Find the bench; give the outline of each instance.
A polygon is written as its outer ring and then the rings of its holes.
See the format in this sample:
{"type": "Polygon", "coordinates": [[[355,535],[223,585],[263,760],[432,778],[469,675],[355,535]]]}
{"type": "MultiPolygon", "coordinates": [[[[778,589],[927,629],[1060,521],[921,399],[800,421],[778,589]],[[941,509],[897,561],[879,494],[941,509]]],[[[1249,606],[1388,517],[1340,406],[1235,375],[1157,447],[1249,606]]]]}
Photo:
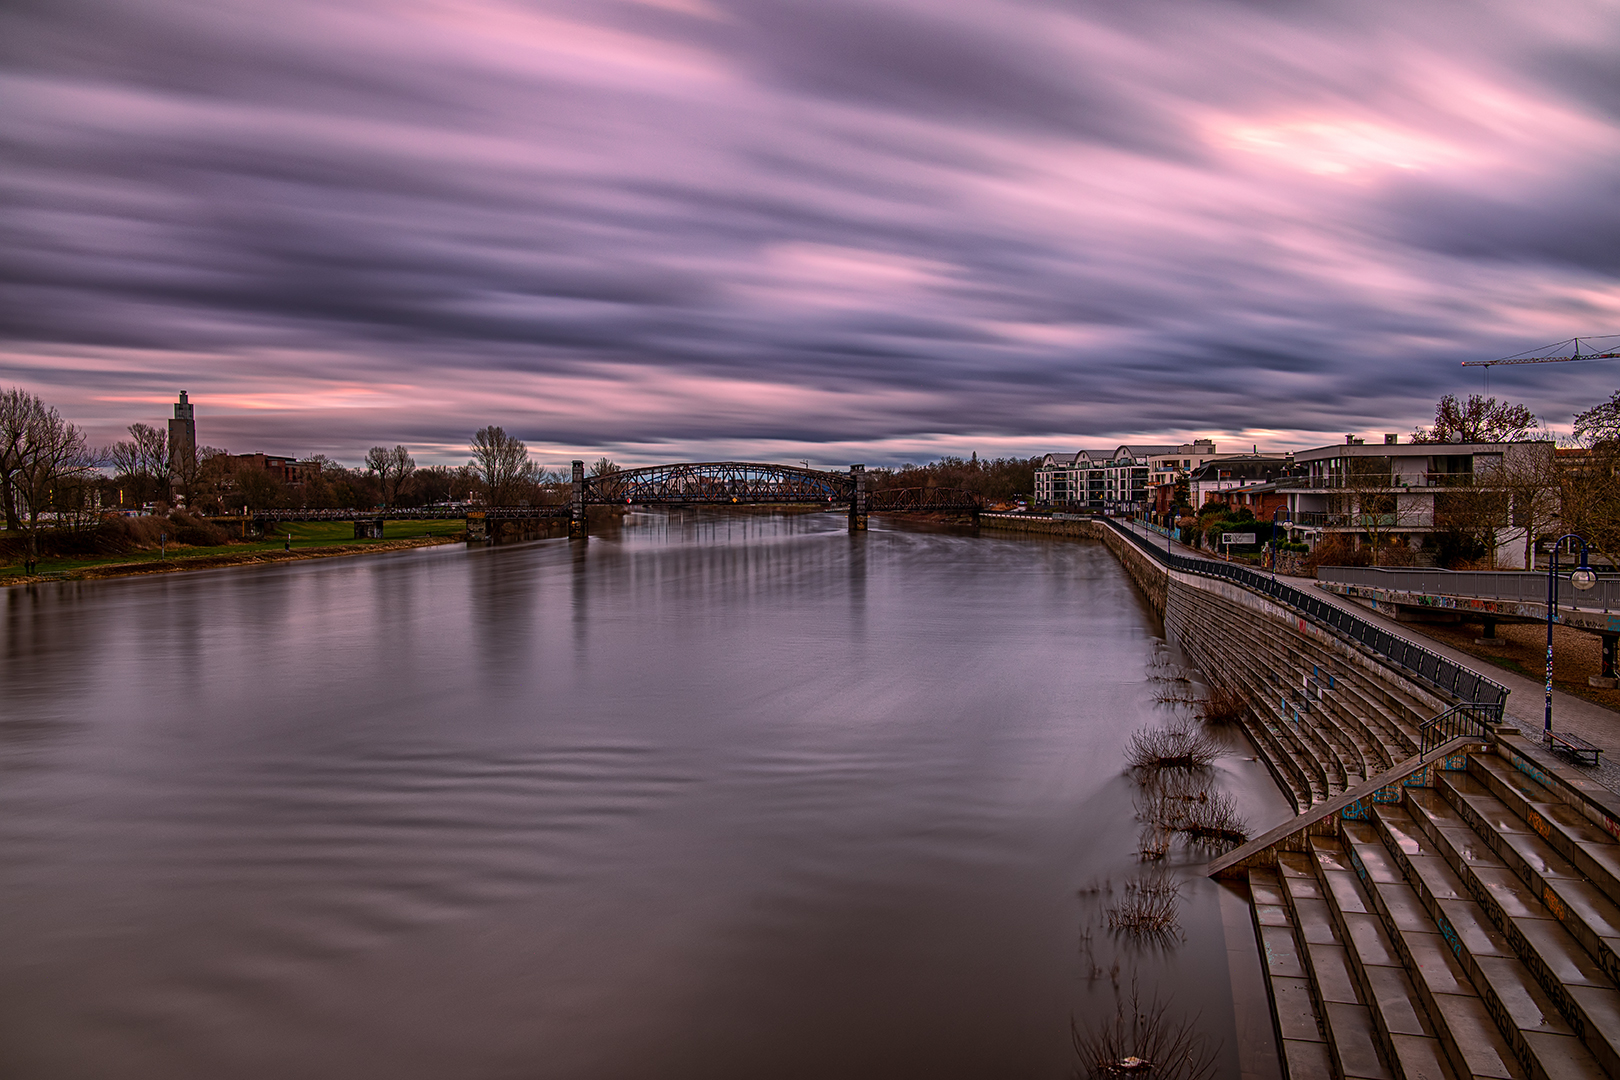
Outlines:
{"type": "Polygon", "coordinates": [[[1579,764],[1597,766],[1602,749],[1571,733],[1565,732],[1549,732],[1548,741],[1552,748],[1569,754],[1579,764]]]}

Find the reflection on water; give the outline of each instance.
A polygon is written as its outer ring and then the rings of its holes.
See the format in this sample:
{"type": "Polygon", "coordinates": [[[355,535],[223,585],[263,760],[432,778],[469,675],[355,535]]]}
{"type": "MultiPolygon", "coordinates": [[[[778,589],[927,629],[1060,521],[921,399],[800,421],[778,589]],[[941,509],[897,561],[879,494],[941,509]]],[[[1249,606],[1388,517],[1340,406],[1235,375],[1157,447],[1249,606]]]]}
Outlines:
{"type": "MultiPolygon", "coordinates": [[[[1112,966],[1167,984],[1218,1033],[1231,1027],[1224,947],[1211,887],[1200,879],[1184,890],[1184,945],[1142,956],[1084,932],[1096,886],[1131,874],[1137,829],[1119,747],[1155,714],[1146,673],[1157,627],[1117,564],[1102,546],[883,530],[849,537],[838,515],[637,515],[585,546],[559,540],[488,550],[449,548],[266,568],[8,590],[0,614],[0,926],[0,1074],[23,1077],[1064,1077],[1070,1072],[1069,1020],[1112,1005],[1112,966]]],[[[1260,816],[1286,813],[1257,765],[1233,758],[1221,766],[1260,816]]]]}

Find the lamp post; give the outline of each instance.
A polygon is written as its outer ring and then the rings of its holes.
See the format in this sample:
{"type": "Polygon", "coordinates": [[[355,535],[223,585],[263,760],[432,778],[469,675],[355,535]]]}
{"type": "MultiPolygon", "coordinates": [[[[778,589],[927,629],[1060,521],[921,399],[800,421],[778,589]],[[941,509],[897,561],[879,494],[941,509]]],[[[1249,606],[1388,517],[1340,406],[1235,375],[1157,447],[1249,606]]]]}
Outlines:
{"type": "Polygon", "coordinates": [[[1275,579],[1278,563],[1277,524],[1277,515],[1287,509],[1286,505],[1281,505],[1273,509],[1271,524],[1270,544],[1272,557],[1272,572],[1275,579]]]}
{"type": "Polygon", "coordinates": [[[1544,718],[1544,741],[1550,741],[1552,729],[1553,658],[1553,628],[1557,618],[1557,572],[1559,548],[1569,539],[1580,543],[1580,564],[1570,575],[1571,584],[1576,590],[1585,591],[1592,589],[1596,583],[1596,575],[1588,565],[1588,545],[1579,535],[1571,533],[1560,537],[1554,542],[1549,553],[1547,615],[1547,637],[1544,718]]]}

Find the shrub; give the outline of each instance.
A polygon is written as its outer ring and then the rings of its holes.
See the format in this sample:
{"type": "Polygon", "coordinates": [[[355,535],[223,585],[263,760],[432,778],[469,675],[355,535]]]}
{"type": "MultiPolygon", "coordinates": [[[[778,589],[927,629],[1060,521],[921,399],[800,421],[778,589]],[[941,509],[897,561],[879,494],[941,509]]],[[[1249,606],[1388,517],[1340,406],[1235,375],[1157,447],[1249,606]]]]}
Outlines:
{"type": "Polygon", "coordinates": [[[1234,692],[1211,686],[1206,696],[1198,705],[1198,712],[1201,719],[1207,723],[1221,725],[1235,723],[1241,719],[1247,711],[1247,707],[1241,697],[1234,692]]]}
{"type": "Polygon", "coordinates": [[[1130,767],[1140,772],[1154,772],[1166,769],[1206,769],[1224,752],[1220,745],[1199,728],[1195,722],[1188,718],[1174,721],[1162,727],[1140,729],[1132,735],[1126,747],[1126,758],[1130,767]]]}
{"type": "Polygon", "coordinates": [[[1109,929],[1139,936],[1170,938],[1179,934],[1178,914],[1179,883],[1168,873],[1161,870],[1127,882],[1119,902],[1105,909],[1109,929]]]}
{"type": "Polygon", "coordinates": [[[1230,796],[1223,792],[1211,791],[1205,799],[1185,803],[1183,814],[1178,830],[1193,840],[1216,847],[1240,844],[1249,839],[1248,827],[1230,796]]]}

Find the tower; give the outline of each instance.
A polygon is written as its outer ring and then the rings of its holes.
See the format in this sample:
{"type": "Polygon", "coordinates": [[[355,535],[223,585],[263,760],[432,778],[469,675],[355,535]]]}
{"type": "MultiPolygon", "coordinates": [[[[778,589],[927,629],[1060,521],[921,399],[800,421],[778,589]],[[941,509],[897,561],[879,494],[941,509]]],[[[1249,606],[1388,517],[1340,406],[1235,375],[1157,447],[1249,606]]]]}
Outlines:
{"type": "Polygon", "coordinates": [[[196,465],[196,436],[193,404],[189,404],[187,391],[181,390],[179,400],[174,406],[174,416],[168,423],[168,446],[172,472],[184,475],[196,465]]]}

